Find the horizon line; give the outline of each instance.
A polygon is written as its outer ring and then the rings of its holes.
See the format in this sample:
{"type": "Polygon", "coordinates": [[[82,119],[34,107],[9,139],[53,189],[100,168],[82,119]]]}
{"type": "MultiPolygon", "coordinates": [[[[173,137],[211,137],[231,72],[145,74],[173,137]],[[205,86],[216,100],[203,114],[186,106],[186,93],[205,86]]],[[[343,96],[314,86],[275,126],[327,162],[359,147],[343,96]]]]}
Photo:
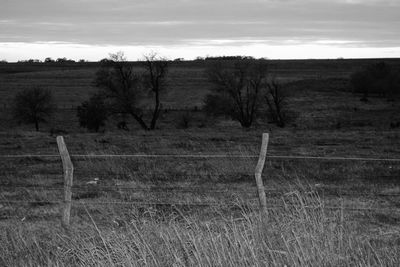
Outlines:
{"type": "MultiPolygon", "coordinates": [[[[400,57],[344,57],[310,58],[282,58],[254,57],[242,55],[238,55],[228,56],[225,55],[221,56],[198,57],[193,59],[186,59],[182,57],[171,59],[167,59],[164,61],[175,62],[192,62],[196,61],[201,62],[201,61],[224,60],[228,61],[245,60],[255,60],[278,61],[304,61],[313,60],[317,61],[332,60],[389,60],[395,60],[400,59],[400,57]],[[243,57],[242,59],[238,58],[234,60],[234,57],[243,57]]],[[[53,61],[49,62],[45,62],[46,58],[42,60],[37,58],[32,58],[15,61],[9,61],[4,59],[0,59],[0,64],[55,64],[94,63],[99,63],[104,60],[109,58],[104,58],[97,60],[87,60],[83,58],[76,60],[64,57],[56,58],[49,57],[53,61]],[[64,61],[56,61],[59,59],[66,60],[64,61]]],[[[133,63],[144,62],[144,59],[137,59],[135,60],[126,60],[125,62],[129,63],[133,63]]]]}

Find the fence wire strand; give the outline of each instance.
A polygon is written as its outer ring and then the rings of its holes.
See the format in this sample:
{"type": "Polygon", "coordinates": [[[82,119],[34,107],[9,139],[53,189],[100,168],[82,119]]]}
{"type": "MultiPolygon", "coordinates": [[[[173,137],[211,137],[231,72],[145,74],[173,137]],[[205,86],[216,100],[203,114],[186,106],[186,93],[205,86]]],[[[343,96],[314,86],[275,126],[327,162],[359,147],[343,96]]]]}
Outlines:
{"type": "MultiPolygon", "coordinates": [[[[258,155],[244,155],[222,154],[70,154],[71,158],[258,158],[258,155]]],[[[377,161],[396,162],[400,162],[400,158],[373,158],[355,157],[319,156],[306,156],[296,155],[292,156],[288,155],[267,155],[267,159],[300,159],[324,160],[357,161],[377,161]]],[[[0,155],[0,158],[49,158],[60,157],[60,155],[54,154],[21,154],[19,155],[0,155]]]]}

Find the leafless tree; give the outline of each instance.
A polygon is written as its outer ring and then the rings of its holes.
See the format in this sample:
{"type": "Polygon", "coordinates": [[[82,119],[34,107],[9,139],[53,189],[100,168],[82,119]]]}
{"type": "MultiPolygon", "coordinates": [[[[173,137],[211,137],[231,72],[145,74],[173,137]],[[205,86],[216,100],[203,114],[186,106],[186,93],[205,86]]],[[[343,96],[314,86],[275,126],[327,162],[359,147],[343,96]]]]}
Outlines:
{"type": "Polygon", "coordinates": [[[267,85],[266,81],[268,72],[267,65],[265,60],[238,60],[232,65],[226,61],[219,60],[209,67],[207,73],[209,80],[215,85],[214,94],[207,96],[205,108],[211,110],[216,108],[215,113],[222,112],[232,117],[232,119],[239,121],[242,127],[247,128],[251,127],[258,113],[261,93],[265,90],[267,85]],[[228,105],[221,106],[216,104],[214,107],[207,107],[207,103],[227,103],[228,105]]]}
{"type": "Polygon", "coordinates": [[[132,65],[127,62],[123,52],[119,52],[115,54],[110,54],[109,60],[103,62],[102,67],[97,71],[96,75],[95,84],[97,87],[102,89],[102,93],[108,101],[109,107],[111,113],[121,113],[130,114],[145,131],[149,129],[143,118],[144,113],[141,107],[140,109],[139,102],[142,90],[141,85],[140,76],[134,72],[132,65]]]}
{"type": "Polygon", "coordinates": [[[168,72],[168,61],[154,53],[145,56],[145,61],[144,66],[146,71],[143,75],[143,83],[145,88],[151,92],[154,96],[154,105],[152,113],[152,118],[150,124],[150,128],[151,130],[155,129],[157,120],[158,120],[162,105],[161,106],[160,95],[161,91],[166,88],[166,76],[168,72]]]}
{"type": "Polygon", "coordinates": [[[287,94],[283,88],[284,87],[273,78],[267,85],[268,88],[266,93],[265,98],[267,105],[267,109],[268,115],[271,121],[276,124],[280,127],[284,127],[286,123],[288,118],[287,111],[287,94]]]}
{"type": "Polygon", "coordinates": [[[154,130],[161,110],[160,92],[165,88],[165,80],[168,68],[167,60],[160,57],[155,54],[151,54],[145,57],[144,68],[144,72],[135,71],[132,65],[127,61],[123,51],[110,55],[109,59],[102,61],[103,66],[96,74],[96,78],[95,82],[96,86],[103,89],[103,93],[110,102],[111,113],[121,113],[130,114],[144,130],[154,130]],[[152,112],[151,120],[149,124],[144,120],[145,111],[141,105],[141,101],[146,92],[150,92],[154,99],[154,106],[152,112]]]}

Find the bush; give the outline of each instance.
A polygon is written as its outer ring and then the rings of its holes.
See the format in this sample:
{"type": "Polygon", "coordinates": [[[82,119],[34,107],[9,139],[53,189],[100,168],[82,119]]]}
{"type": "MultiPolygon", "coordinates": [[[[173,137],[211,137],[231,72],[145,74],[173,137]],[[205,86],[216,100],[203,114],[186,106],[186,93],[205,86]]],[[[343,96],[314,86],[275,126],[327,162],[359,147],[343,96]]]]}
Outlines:
{"type": "Polygon", "coordinates": [[[353,87],[353,91],[356,93],[361,93],[363,96],[361,100],[366,102],[370,94],[374,94],[387,97],[387,98],[392,99],[400,93],[400,76],[399,71],[395,71],[388,65],[384,62],[372,64],[366,67],[362,70],[356,72],[351,75],[350,80],[353,87]]]}
{"type": "Polygon", "coordinates": [[[36,131],[39,131],[39,123],[47,121],[54,111],[55,107],[51,91],[38,87],[30,89],[26,89],[22,91],[17,93],[14,99],[14,103],[13,108],[14,117],[18,122],[23,123],[34,123],[36,131]]]}
{"type": "Polygon", "coordinates": [[[100,127],[104,126],[107,119],[108,114],[106,105],[102,96],[98,95],[93,95],[88,101],[84,101],[77,109],[77,114],[79,121],[81,127],[84,127],[91,131],[98,132],[100,127]]]}

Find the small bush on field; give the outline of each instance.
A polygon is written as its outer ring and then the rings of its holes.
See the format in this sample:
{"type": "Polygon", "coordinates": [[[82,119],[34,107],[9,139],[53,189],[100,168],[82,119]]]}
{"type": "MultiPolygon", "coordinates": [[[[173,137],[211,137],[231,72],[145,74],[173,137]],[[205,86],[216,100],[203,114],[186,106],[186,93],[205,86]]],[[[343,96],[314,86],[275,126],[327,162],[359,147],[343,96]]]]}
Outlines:
{"type": "Polygon", "coordinates": [[[392,68],[384,62],[372,64],[361,70],[356,72],[351,75],[351,83],[353,87],[353,91],[356,93],[361,93],[363,96],[361,100],[363,101],[367,101],[370,94],[375,94],[389,98],[387,99],[392,99],[396,96],[400,94],[400,72],[392,68]]]}
{"type": "Polygon", "coordinates": [[[102,96],[98,95],[93,95],[89,100],[82,103],[77,109],[77,114],[79,121],[81,127],[84,127],[91,131],[99,132],[100,127],[104,126],[107,119],[107,107],[102,96]]]}

